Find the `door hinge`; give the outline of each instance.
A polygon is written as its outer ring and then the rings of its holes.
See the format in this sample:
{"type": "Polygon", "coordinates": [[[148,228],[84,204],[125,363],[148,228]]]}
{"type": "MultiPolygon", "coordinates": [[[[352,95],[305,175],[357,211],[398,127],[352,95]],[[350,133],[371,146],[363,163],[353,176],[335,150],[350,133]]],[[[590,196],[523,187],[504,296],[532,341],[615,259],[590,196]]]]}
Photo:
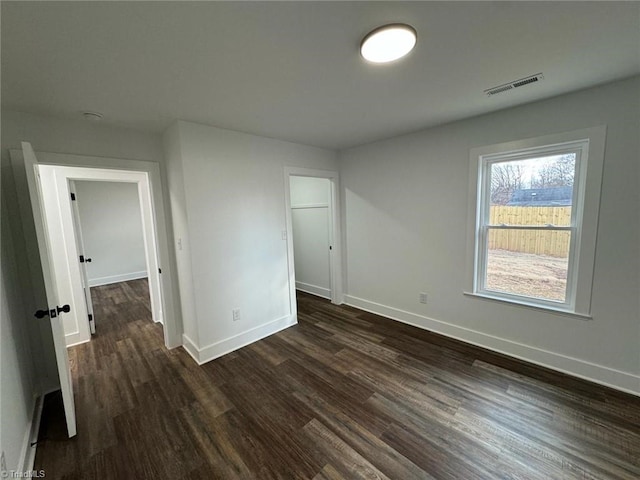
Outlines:
{"type": "Polygon", "coordinates": [[[88,314],[88,318],[90,322],[91,321],[93,320],[93,316],[92,314],[88,314]]]}
{"type": "Polygon", "coordinates": [[[158,270],[159,275],[160,274],[162,274],[162,271],[160,267],[158,270]]]}
{"type": "Polygon", "coordinates": [[[71,193],[71,200],[74,201],[76,200],[76,196],[75,193],[71,193]]]}
{"type": "Polygon", "coordinates": [[[79,258],[80,263],[85,263],[85,259],[84,255],[80,255],[79,258]]]}

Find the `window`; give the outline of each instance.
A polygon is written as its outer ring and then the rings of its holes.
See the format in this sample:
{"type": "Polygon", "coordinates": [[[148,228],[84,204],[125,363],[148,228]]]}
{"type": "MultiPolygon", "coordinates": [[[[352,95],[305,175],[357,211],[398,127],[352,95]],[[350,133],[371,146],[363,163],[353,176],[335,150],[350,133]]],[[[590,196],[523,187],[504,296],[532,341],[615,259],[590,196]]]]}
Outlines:
{"type": "Polygon", "coordinates": [[[588,130],[589,135],[579,138],[578,133],[564,135],[568,141],[546,143],[547,137],[472,150],[471,159],[476,186],[473,225],[473,258],[472,294],[504,301],[589,316],[599,192],[604,142],[604,127],[588,130]],[[599,155],[594,154],[594,138],[599,155]],[[586,169],[589,162],[589,177],[586,169]]]}

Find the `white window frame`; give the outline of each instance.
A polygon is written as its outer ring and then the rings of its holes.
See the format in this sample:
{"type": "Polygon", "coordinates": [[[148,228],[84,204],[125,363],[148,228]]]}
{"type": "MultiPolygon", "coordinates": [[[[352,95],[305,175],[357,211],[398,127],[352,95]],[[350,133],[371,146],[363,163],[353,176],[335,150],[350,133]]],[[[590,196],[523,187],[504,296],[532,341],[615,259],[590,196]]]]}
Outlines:
{"type": "Polygon", "coordinates": [[[478,297],[587,318],[591,318],[591,298],[600,194],[606,127],[602,126],[583,130],[470,149],[470,185],[467,256],[468,269],[466,294],[478,297]],[[521,160],[559,155],[565,153],[576,153],[576,161],[570,226],[513,226],[489,225],[490,206],[490,165],[507,161],[521,160]],[[488,234],[491,229],[521,229],[566,230],[571,232],[569,252],[566,297],[562,302],[486,289],[487,248],[488,234]]]}

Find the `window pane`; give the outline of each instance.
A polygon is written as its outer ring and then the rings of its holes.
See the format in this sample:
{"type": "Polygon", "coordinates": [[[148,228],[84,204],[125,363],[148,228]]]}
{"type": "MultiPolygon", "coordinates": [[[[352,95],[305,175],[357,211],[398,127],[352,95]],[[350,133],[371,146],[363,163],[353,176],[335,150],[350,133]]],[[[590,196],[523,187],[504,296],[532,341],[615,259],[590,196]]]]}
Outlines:
{"type": "Polygon", "coordinates": [[[576,153],[559,155],[533,158],[524,160],[497,162],[491,164],[490,173],[491,192],[490,197],[490,224],[525,225],[547,225],[570,226],[576,153]]]}
{"type": "Polygon", "coordinates": [[[488,235],[487,266],[485,284],[487,290],[554,301],[565,302],[566,296],[569,245],[571,232],[565,231],[491,229],[488,235]]]}

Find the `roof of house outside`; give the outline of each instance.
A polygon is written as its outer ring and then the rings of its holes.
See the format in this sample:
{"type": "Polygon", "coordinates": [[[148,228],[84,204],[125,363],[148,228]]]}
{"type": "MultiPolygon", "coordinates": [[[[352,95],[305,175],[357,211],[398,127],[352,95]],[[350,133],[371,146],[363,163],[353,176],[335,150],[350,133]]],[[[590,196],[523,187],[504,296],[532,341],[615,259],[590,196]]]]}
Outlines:
{"type": "Polygon", "coordinates": [[[519,189],[514,191],[507,205],[512,206],[570,206],[572,203],[573,186],[563,186],[561,187],[538,188],[528,189],[519,189]]]}

